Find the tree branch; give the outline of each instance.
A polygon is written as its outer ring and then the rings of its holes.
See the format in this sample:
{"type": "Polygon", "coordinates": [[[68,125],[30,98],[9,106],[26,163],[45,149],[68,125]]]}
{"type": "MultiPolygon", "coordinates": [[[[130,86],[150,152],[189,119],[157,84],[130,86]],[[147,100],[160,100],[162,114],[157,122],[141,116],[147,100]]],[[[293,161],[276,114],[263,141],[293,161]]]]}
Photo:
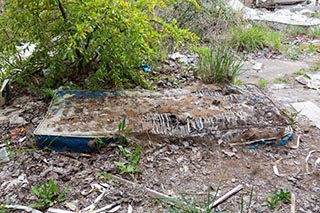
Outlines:
{"type": "Polygon", "coordinates": [[[59,9],[65,21],[67,20],[67,15],[65,10],[60,0],[57,0],[59,5],[59,9]]]}

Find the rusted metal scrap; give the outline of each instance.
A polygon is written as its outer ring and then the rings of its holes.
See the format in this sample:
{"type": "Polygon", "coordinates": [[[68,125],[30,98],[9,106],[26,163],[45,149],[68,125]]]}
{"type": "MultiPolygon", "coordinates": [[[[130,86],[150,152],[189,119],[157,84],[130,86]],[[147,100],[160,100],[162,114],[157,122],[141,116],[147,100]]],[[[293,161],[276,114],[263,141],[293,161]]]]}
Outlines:
{"type": "Polygon", "coordinates": [[[249,84],[237,87],[230,86],[222,87],[210,85],[200,87],[191,87],[184,89],[174,89],[158,92],[142,90],[138,91],[126,91],[120,94],[103,91],[67,91],[57,93],[57,98],[53,100],[46,117],[36,130],[35,134],[40,141],[49,138],[54,141],[60,138],[72,138],[73,143],[76,139],[110,138],[114,137],[118,130],[118,125],[125,116],[127,123],[127,127],[132,129],[131,134],[138,138],[161,138],[166,137],[180,139],[190,138],[210,142],[219,141],[225,143],[241,143],[252,141],[271,139],[274,141],[281,140],[283,136],[287,135],[289,126],[284,116],[274,103],[258,88],[258,87],[249,84]]]}

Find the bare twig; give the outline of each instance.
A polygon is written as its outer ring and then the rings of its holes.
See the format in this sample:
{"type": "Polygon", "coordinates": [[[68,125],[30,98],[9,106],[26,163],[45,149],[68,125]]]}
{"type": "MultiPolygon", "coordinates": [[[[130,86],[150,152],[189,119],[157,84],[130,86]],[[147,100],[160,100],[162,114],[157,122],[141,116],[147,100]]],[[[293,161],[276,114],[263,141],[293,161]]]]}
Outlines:
{"type": "Polygon", "coordinates": [[[278,164],[282,159],[280,159],[276,161],[273,167],[274,172],[276,176],[280,177],[284,177],[288,175],[289,174],[280,174],[277,166],[278,164]]]}
{"type": "Polygon", "coordinates": [[[37,213],[43,213],[40,211],[27,206],[17,205],[5,205],[4,207],[8,209],[12,209],[21,210],[28,212],[37,213]]]}
{"type": "Polygon", "coordinates": [[[308,156],[307,156],[305,161],[306,167],[306,172],[307,174],[311,174],[312,172],[309,171],[309,162],[308,162],[312,154],[316,152],[320,152],[320,150],[313,150],[309,152],[308,156]]]}
{"type": "Polygon", "coordinates": [[[290,146],[290,148],[295,149],[297,149],[299,147],[300,143],[300,141],[301,135],[298,135],[297,140],[297,142],[295,146],[290,146]]]}
{"type": "Polygon", "coordinates": [[[211,209],[217,206],[225,201],[230,197],[237,193],[238,192],[243,189],[243,187],[241,184],[237,186],[227,193],[218,199],[212,204],[210,205],[210,209],[211,209]]]}
{"type": "MultiPolygon", "coordinates": [[[[173,198],[169,196],[162,193],[148,188],[143,186],[140,186],[141,187],[145,190],[150,197],[155,198],[160,198],[171,199],[173,198]]],[[[138,184],[133,182],[122,178],[114,175],[112,175],[112,178],[124,183],[134,186],[138,186],[140,185],[138,184]]]]}
{"type": "Polygon", "coordinates": [[[291,211],[289,212],[293,213],[296,213],[296,201],[295,194],[291,193],[291,211]]]}

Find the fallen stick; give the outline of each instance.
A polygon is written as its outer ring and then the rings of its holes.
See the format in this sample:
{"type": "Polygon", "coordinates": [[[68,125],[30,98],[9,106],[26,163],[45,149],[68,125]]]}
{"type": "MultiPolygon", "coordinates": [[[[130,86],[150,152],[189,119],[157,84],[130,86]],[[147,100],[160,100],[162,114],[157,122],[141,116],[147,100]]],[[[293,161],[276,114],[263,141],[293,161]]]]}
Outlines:
{"type": "Polygon", "coordinates": [[[219,205],[225,201],[230,197],[232,196],[244,188],[243,187],[241,184],[237,186],[227,193],[218,199],[212,204],[208,207],[211,209],[218,206],[219,205]]]}
{"type": "Polygon", "coordinates": [[[300,139],[301,135],[298,135],[297,140],[297,142],[295,146],[290,146],[290,148],[295,149],[297,149],[299,147],[300,143],[300,139]]]}
{"type": "Polygon", "coordinates": [[[278,159],[280,160],[277,160],[273,166],[273,169],[276,176],[280,177],[284,177],[288,175],[289,174],[280,174],[277,166],[278,164],[282,159],[278,159]]]}
{"type": "Polygon", "coordinates": [[[306,172],[307,174],[311,174],[314,172],[309,172],[309,163],[308,163],[310,156],[311,158],[312,153],[319,152],[320,152],[320,150],[312,150],[312,152],[311,150],[305,160],[306,168],[306,172]]]}
{"type": "Polygon", "coordinates": [[[147,190],[147,194],[153,198],[162,198],[169,199],[169,200],[173,198],[174,197],[171,197],[162,193],[156,191],[148,188],[148,187],[141,186],[138,184],[131,181],[129,181],[120,177],[113,175],[111,175],[113,179],[115,179],[121,182],[129,184],[129,185],[142,187],[146,192],[147,190]]]}
{"type": "Polygon", "coordinates": [[[3,207],[10,209],[23,210],[27,212],[38,213],[43,213],[40,211],[27,206],[17,205],[6,205],[3,207]]]}
{"type": "Polygon", "coordinates": [[[72,211],[63,210],[54,208],[49,208],[47,211],[47,213],[76,213],[72,211]]]}
{"type": "Polygon", "coordinates": [[[291,206],[290,210],[291,208],[290,212],[292,213],[296,213],[296,201],[295,194],[291,193],[291,206]]]}

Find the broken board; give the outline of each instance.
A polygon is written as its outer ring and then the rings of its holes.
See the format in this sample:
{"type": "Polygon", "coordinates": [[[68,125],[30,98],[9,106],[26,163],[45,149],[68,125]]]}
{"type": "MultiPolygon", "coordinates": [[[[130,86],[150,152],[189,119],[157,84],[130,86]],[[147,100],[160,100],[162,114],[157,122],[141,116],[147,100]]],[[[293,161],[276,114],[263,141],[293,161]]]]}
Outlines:
{"type": "Polygon", "coordinates": [[[107,142],[115,141],[118,130],[118,124],[126,117],[127,128],[133,129],[129,135],[142,139],[189,139],[222,144],[241,144],[266,143],[278,141],[291,134],[290,127],[281,112],[269,98],[257,87],[251,84],[236,87],[232,86],[219,87],[212,85],[182,89],[172,89],[159,92],[145,90],[133,91],[126,91],[119,93],[111,93],[107,91],[68,91],[58,92],[52,102],[46,116],[34,132],[38,142],[38,147],[49,147],[57,151],[86,152],[92,151],[92,144],[95,139],[100,138],[107,142]]]}

